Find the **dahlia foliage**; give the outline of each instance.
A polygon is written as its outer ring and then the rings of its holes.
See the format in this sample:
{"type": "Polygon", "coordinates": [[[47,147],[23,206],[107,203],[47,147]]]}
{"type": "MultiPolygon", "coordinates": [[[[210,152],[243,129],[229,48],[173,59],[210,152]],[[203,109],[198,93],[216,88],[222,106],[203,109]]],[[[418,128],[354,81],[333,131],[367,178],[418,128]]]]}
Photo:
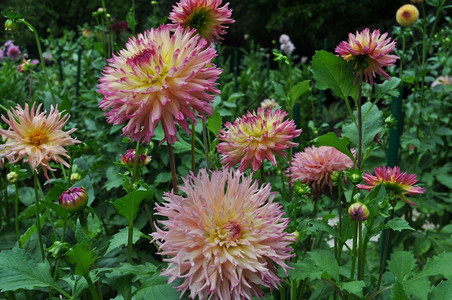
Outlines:
{"type": "Polygon", "coordinates": [[[284,157],[288,156],[284,150],[290,147],[298,146],[298,143],[292,142],[292,139],[297,137],[301,134],[301,129],[297,130],[294,121],[284,119],[287,115],[286,111],[278,110],[273,111],[270,109],[265,110],[260,107],[257,111],[252,113],[248,111],[246,115],[236,119],[233,124],[229,122],[225,123],[226,129],[220,130],[218,137],[222,142],[217,145],[217,149],[222,155],[222,163],[231,167],[240,162],[239,171],[246,171],[251,165],[255,173],[260,167],[266,158],[276,167],[275,153],[284,157]]]}
{"type": "Polygon", "coordinates": [[[229,3],[226,3],[224,6],[220,7],[222,0],[181,0],[177,5],[173,6],[173,10],[170,14],[169,19],[174,23],[170,25],[174,28],[180,26],[184,28],[195,29],[197,34],[210,42],[214,42],[218,39],[223,39],[219,36],[225,34],[228,27],[223,24],[231,24],[235,22],[234,20],[230,18],[233,10],[228,8],[229,3]]]}
{"type": "Polygon", "coordinates": [[[349,37],[347,42],[343,41],[337,46],[335,50],[341,57],[347,61],[352,61],[354,65],[354,68],[357,73],[357,79],[361,72],[363,72],[364,80],[372,85],[374,84],[373,78],[378,74],[385,77],[388,81],[392,78],[383,69],[383,67],[388,67],[393,65],[399,57],[395,55],[388,54],[395,49],[396,42],[390,39],[385,37],[389,34],[385,33],[381,35],[379,30],[374,30],[371,34],[368,27],[361,32],[356,31],[356,35],[349,33],[349,37]]]}
{"type": "Polygon", "coordinates": [[[357,187],[362,189],[369,190],[373,190],[377,185],[383,184],[388,192],[393,193],[396,197],[413,206],[417,206],[417,204],[411,200],[406,197],[406,195],[420,194],[424,193],[424,188],[413,185],[417,182],[416,178],[416,174],[407,174],[407,172],[401,173],[400,168],[396,166],[394,168],[382,166],[383,167],[376,167],[374,170],[375,176],[369,172],[364,174],[363,178],[366,184],[358,184],[357,187]]]}
{"type": "Polygon", "coordinates": [[[208,173],[205,169],[201,169],[197,176],[191,175],[183,179],[184,185],[179,188],[187,196],[181,196],[171,193],[166,193],[162,205],[155,206],[159,215],[169,219],[158,222],[164,226],[163,230],[158,228],[152,235],[160,249],[160,253],[169,264],[162,274],[170,277],[169,283],[181,277],[182,283],[176,288],[183,293],[190,289],[190,298],[209,299],[249,299],[253,296],[263,297],[260,285],[272,289],[276,288],[281,280],[278,276],[277,266],[287,269],[286,263],[291,256],[289,246],[294,240],[292,235],[285,232],[289,220],[283,216],[280,203],[274,202],[270,184],[262,185],[259,189],[257,181],[231,169],[225,169],[208,173]]]}
{"type": "Polygon", "coordinates": [[[107,121],[115,125],[127,123],[123,130],[123,134],[130,137],[132,141],[141,141],[146,144],[151,140],[157,126],[161,121],[165,136],[161,143],[165,141],[173,145],[177,139],[176,122],[189,133],[188,120],[195,122],[198,116],[205,119],[205,114],[209,115],[213,114],[212,100],[219,92],[215,87],[215,83],[222,71],[211,62],[216,55],[216,51],[191,30],[186,33],[182,27],[177,27],[172,35],[169,26],[163,25],[156,29],[152,29],[129,39],[125,48],[108,60],[109,64],[105,69],[101,78],[98,92],[104,96],[99,105],[106,113],[107,121]]]}
{"type": "Polygon", "coordinates": [[[344,171],[345,169],[353,167],[354,164],[351,158],[341,152],[333,147],[325,146],[317,147],[314,146],[305,148],[303,152],[299,152],[294,155],[291,165],[287,171],[292,183],[298,180],[310,186],[312,191],[312,194],[317,197],[321,195],[328,186],[331,192],[332,190],[333,182],[332,181],[331,176],[334,171],[344,171]]]}
{"type": "Polygon", "coordinates": [[[73,145],[80,142],[69,135],[77,129],[73,128],[66,132],[62,130],[69,118],[68,114],[62,116],[62,113],[58,111],[58,107],[51,107],[50,113],[46,117],[46,112],[40,112],[42,106],[40,103],[35,112],[35,102],[31,107],[26,103],[23,109],[19,104],[16,109],[11,109],[8,113],[8,118],[2,115],[2,118],[9,126],[8,130],[0,129],[0,134],[6,140],[4,144],[0,144],[0,157],[7,157],[12,158],[10,162],[15,163],[19,161],[23,158],[26,158],[25,162],[28,162],[31,168],[37,171],[38,166],[42,167],[45,176],[48,178],[48,171],[56,171],[48,164],[52,161],[59,163],[69,168],[70,166],[62,157],[69,158],[65,146],[73,145]]]}

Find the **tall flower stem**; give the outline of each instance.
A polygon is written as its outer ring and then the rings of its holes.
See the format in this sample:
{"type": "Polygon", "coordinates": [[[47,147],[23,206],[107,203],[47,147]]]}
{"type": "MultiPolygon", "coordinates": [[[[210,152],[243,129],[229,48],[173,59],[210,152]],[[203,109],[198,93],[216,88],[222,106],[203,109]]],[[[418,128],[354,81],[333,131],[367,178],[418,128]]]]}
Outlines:
{"type": "Polygon", "coordinates": [[[18,218],[19,212],[18,214],[19,208],[19,195],[18,190],[19,186],[17,181],[15,184],[15,226],[16,234],[19,246],[21,249],[20,234],[18,218]]]}
{"type": "Polygon", "coordinates": [[[359,221],[355,221],[355,232],[353,236],[353,241],[352,260],[351,271],[350,280],[353,281],[355,276],[355,272],[357,255],[357,251],[358,245],[357,247],[358,233],[358,225],[359,221]]]}
{"type": "MultiPolygon", "coordinates": [[[[342,202],[341,198],[342,198],[341,184],[339,181],[338,188],[338,229],[339,237],[341,237],[342,231],[342,202]]],[[[338,244],[336,256],[337,261],[340,266],[341,255],[342,253],[342,245],[343,247],[341,240],[339,239],[337,244],[338,244]]]]}
{"type": "Polygon", "coordinates": [[[357,167],[360,171],[362,167],[362,151],[363,153],[362,144],[363,139],[362,132],[362,111],[361,107],[362,97],[362,81],[363,71],[359,71],[358,86],[358,94],[357,105],[358,137],[358,148],[357,167]]]}
{"type": "Polygon", "coordinates": [[[175,161],[174,154],[173,152],[172,145],[168,143],[168,147],[169,155],[170,165],[172,176],[173,190],[175,194],[178,194],[177,179],[175,161]]]}
{"type": "MultiPolygon", "coordinates": [[[[377,284],[377,290],[379,290],[380,289],[383,272],[386,264],[386,258],[389,246],[390,236],[390,229],[386,229],[385,232],[385,239],[384,244],[383,253],[381,257],[378,281],[377,284]]],[[[387,221],[388,221],[391,219],[392,215],[392,213],[388,216],[387,221]]]]}
{"type": "MultiPolygon", "coordinates": [[[[133,248],[133,230],[134,222],[133,218],[129,218],[128,231],[128,252],[127,259],[128,263],[132,264],[133,248]]],[[[134,184],[137,179],[137,176],[139,176],[139,172],[137,167],[138,165],[138,158],[141,154],[139,151],[139,146],[140,146],[139,142],[137,142],[133,167],[132,172],[132,178],[130,187],[130,191],[131,193],[134,189],[134,184]]]]}
{"type": "Polygon", "coordinates": [[[206,161],[206,168],[209,169],[209,151],[208,142],[207,133],[206,122],[202,121],[203,140],[203,142],[205,151],[206,161]]]}
{"type": "Polygon", "coordinates": [[[192,167],[192,171],[195,175],[196,172],[195,157],[195,133],[196,135],[195,127],[195,123],[193,120],[192,124],[191,137],[191,153],[192,167]]]}
{"type": "Polygon", "coordinates": [[[52,97],[53,103],[55,105],[57,104],[55,95],[53,91],[51,82],[50,82],[45,64],[42,51],[38,33],[37,32],[35,28],[29,23],[23,19],[19,19],[18,21],[26,25],[29,29],[29,30],[33,32],[36,42],[40,59],[40,65],[44,72],[44,76],[48,86],[50,93],[52,97]]]}
{"type": "Polygon", "coordinates": [[[34,178],[34,186],[35,196],[36,216],[36,226],[38,237],[39,246],[41,254],[42,259],[44,262],[45,257],[43,244],[41,231],[40,216],[39,201],[38,188],[39,182],[37,174],[35,170],[32,170],[34,178]]]}
{"type": "Polygon", "coordinates": [[[357,221],[358,227],[358,280],[362,280],[363,279],[364,271],[364,264],[365,262],[363,260],[363,242],[362,227],[362,223],[361,221],[357,221]]]}
{"type": "Polygon", "coordinates": [[[265,183],[265,177],[264,168],[264,164],[262,164],[260,168],[261,181],[261,185],[265,183]]]}

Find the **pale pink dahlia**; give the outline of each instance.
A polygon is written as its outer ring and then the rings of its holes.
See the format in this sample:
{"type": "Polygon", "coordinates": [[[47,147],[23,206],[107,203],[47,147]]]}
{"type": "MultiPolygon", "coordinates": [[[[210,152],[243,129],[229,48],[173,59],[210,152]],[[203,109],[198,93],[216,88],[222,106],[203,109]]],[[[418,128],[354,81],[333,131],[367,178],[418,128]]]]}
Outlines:
{"type": "Polygon", "coordinates": [[[62,130],[69,118],[68,114],[62,116],[57,107],[51,107],[50,113],[46,117],[46,112],[40,112],[42,104],[39,104],[35,113],[35,102],[31,108],[26,103],[24,109],[19,105],[14,109],[8,112],[9,120],[4,116],[1,117],[9,126],[9,130],[0,129],[0,133],[6,140],[4,144],[0,144],[0,157],[14,157],[11,163],[15,163],[24,158],[26,158],[25,162],[29,163],[30,167],[36,171],[39,164],[42,168],[45,176],[48,178],[47,170],[56,171],[50,167],[49,162],[52,160],[69,168],[70,166],[62,157],[69,158],[66,149],[63,147],[79,143],[79,141],[69,136],[77,129],[73,128],[66,132],[62,130]]]}
{"type": "Polygon", "coordinates": [[[229,28],[223,24],[230,24],[236,22],[230,18],[233,10],[228,8],[229,3],[226,3],[224,6],[220,7],[222,0],[182,0],[175,6],[173,6],[173,10],[170,14],[169,19],[173,22],[172,26],[176,27],[179,25],[184,28],[196,29],[196,33],[203,38],[211,42],[215,42],[216,39],[222,39],[220,35],[226,34],[225,28],[229,28]]]}
{"type": "Polygon", "coordinates": [[[222,155],[222,163],[231,167],[240,162],[239,171],[244,172],[251,164],[255,173],[258,170],[266,157],[276,167],[275,153],[286,158],[287,154],[284,150],[290,147],[298,146],[298,143],[292,142],[292,139],[298,137],[302,130],[297,130],[294,121],[284,119],[288,114],[284,111],[258,108],[257,114],[249,112],[241,117],[236,119],[233,123],[227,122],[225,125],[227,130],[221,129],[218,135],[218,139],[224,141],[217,145],[217,149],[222,155]]]}
{"type": "Polygon", "coordinates": [[[425,192],[424,188],[417,186],[413,186],[417,182],[416,178],[416,174],[407,174],[407,172],[401,173],[400,168],[396,166],[394,168],[382,166],[383,167],[377,167],[374,169],[375,177],[370,172],[364,173],[363,178],[366,184],[358,184],[357,187],[363,189],[372,190],[380,184],[383,184],[388,192],[393,193],[396,197],[409,204],[417,207],[417,204],[411,200],[406,197],[406,195],[421,194],[425,192]]]}
{"type": "Polygon", "coordinates": [[[333,184],[331,176],[334,171],[344,171],[345,169],[353,167],[354,164],[351,158],[341,152],[334,147],[324,146],[317,147],[313,146],[305,148],[303,152],[299,152],[294,155],[290,166],[287,171],[291,179],[291,184],[299,180],[305,184],[310,185],[312,194],[316,197],[319,197],[324,191],[327,186],[332,191],[333,184]]]}
{"type": "Polygon", "coordinates": [[[169,263],[168,268],[161,273],[169,278],[170,283],[179,278],[183,281],[177,288],[182,294],[189,289],[191,298],[208,299],[250,299],[255,296],[260,298],[264,296],[261,285],[272,289],[276,288],[281,280],[278,276],[278,265],[285,271],[289,268],[286,262],[292,257],[290,245],[295,240],[293,235],[285,232],[289,219],[283,217],[284,213],[279,203],[274,202],[270,184],[263,185],[259,188],[257,182],[234,170],[225,168],[221,171],[215,171],[210,174],[204,169],[200,170],[197,176],[191,175],[183,179],[184,185],[179,188],[187,196],[181,196],[171,193],[166,193],[162,205],[156,205],[157,214],[169,218],[158,222],[164,226],[164,230],[159,228],[151,235],[160,248],[159,254],[165,256],[163,260],[169,263]]]}
{"type": "Polygon", "coordinates": [[[343,41],[337,46],[335,50],[341,57],[347,61],[352,61],[358,78],[359,75],[363,70],[364,80],[372,85],[374,83],[373,79],[376,75],[376,73],[384,76],[387,80],[391,80],[391,78],[383,69],[384,66],[392,66],[399,57],[395,55],[388,54],[395,49],[395,41],[391,42],[391,38],[387,38],[388,32],[381,35],[379,30],[374,30],[371,34],[368,27],[361,32],[356,31],[356,36],[349,32],[348,42],[343,41]]]}
{"type": "Polygon", "coordinates": [[[219,91],[215,87],[215,82],[221,72],[212,62],[217,52],[203,40],[198,38],[194,31],[184,32],[184,28],[178,27],[172,35],[169,26],[163,25],[156,29],[152,29],[129,39],[125,48],[108,60],[109,65],[105,67],[100,83],[98,92],[104,96],[99,105],[103,110],[110,110],[105,113],[108,122],[116,125],[128,122],[123,129],[123,134],[130,137],[132,141],[141,141],[147,144],[151,139],[157,126],[161,120],[165,136],[162,142],[166,141],[170,144],[174,144],[178,139],[176,133],[176,123],[180,124],[189,134],[188,118],[196,122],[197,115],[204,119],[206,114],[213,114],[212,100],[219,91]]]}

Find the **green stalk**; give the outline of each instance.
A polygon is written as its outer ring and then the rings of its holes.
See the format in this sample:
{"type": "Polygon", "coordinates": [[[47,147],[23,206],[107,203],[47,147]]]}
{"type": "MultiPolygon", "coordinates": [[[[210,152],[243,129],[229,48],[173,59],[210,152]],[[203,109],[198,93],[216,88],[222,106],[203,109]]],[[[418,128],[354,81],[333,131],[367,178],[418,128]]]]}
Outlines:
{"type": "Polygon", "coordinates": [[[42,259],[44,262],[45,257],[43,244],[41,231],[40,218],[39,200],[38,189],[38,185],[40,186],[37,174],[35,170],[33,168],[32,173],[33,171],[34,181],[35,200],[36,212],[36,225],[38,237],[39,245],[40,250],[42,259]]]}
{"type": "Polygon", "coordinates": [[[261,181],[261,185],[263,185],[265,182],[265,176],[264,169],[264,165],[263,162],[260,168],[261,181]]]}
{"type": "Polygon", "coordinates": [[[195,156],[195,135],[196,133],[195,128],[195,123],[193,119],[192,125],[191,136],[191,153],[192,167],[192,171],[194,175],[196,173],[195,156]]]}
{"type": "Polygon", "coordinates": [[[173,190],[174,194],[178,195],[177,179],[175,161],[174,154],[173,152],[172,145],[168,143],[168,148],[170,160],[170,165],[172,176],[173,190]]]}
{"type": "MultiPolygon", "coordinates": [[[[130,218],[128,226],[128,252],[127,259],[128,263],[132,264],[133,248],[133,224],[134,222],[133,218],[130,218]]],[[[137,142],[135,153],[134,163],[132,173],[132,178],[131,182],[130,191],[131,193],[133,190],[133,186],[135,182],[137,176],[138,170],[137,171],[138,160],[138,156],[142,153],[139,153],[139,142],[137,142]]]]}
{"type": "MultiPolygon", "coordinates": [[[[386,258],[389,246],[390,234],[390,229],[385,229],[385,237],[383,253],[381,257],[380,265],[379,274],[377,285],[377,290],[379,290],[380,289],[383,272],[386,264],[386,258]]],[[[392,215],[392,213],[388,216],[387,221],[388,221],[391,219],[392,215]]]]}
{"type": "Polygon", "coordinates": [[[362,227],[362,223],[361,221],[357,221],[358,227],[358,280],[362,280],[363,278],[364,269],[363,252],[363,242],[362,227]]]}
{"type": "Polygon", "coordinates": [[[88,273],[85,277],[86,281],[87,281],[89,290],[93,300],[99,300],[99,296],[93,283],[88,273]]]}
{"type": "Polygon", "coordinates": [[[207,133],[206,122],[202,121],[203,140],[204,147],[206,159],[206,168],[209,169],[209,149],[208,144],[207,133]]]}
{"type": "Polygon", "coordinates": [[[280,295],[280,299],[282,300],[286,300],[286,289],[285,291],[286,287],[284,283],[283,283],[279,289],[280,295]]]}
{"type": "Polygon", "coordinates": [[[20,238],[20,234],[18,218],[19,204],[19,197],[18,190],[19,186],[17,181],[15,184],[15,224],[16,234],[20,249],[22,247],[21,245],[20,238]]]}
{"type": "MultiPolygon", "coordinates": [[[[339,237],[341,237],[342,231],[342,203],[341,198],[342,194],[341,187],[341,182],[339,182],[338,187],[338,225],[339,237]]],[[[342,248],[343,246],[341,240],[339,239],[337,243],[338,245],[337,250],[337,254],[336,256],[338,264],[340,265],[341,256],[342,252],[342,248]]]]}
{"type": "Polygon", "coordinates": [[[358,128],[358,148],[357,167],[360,171],[362,167],[362,151],[363,153],[362,144],[363,140],[362,133],[362,121],[363,123],[362,116],[361,106],[362,96],[362,81],[363,71],[360,71],[359,75],[358,84],[358,93],[357,108],[358,128]]]}
{"type": "Polygon", "coordinates": [[[297,280],[291,280],[290,283],[290,298],[291,300],[295,300],[299,299],[297,297],[297,289],[298,287],[297,280]]]}
{"type": "Polygon", "coordinates": [[[50,91],[52,98],[54,106],[55,105],[57,104],[55,96],[52,88],[52,84],[50,82],[47,71],[44,61],[43,55],[40,43],[39,36],[35,28],[29,23],[23,19],[19,19],[18,21],[26,25],[29,29],[32,33],[33,31],[36,42],[40,59],[40,65],[44,72],[44,76],[50,91]]]}
{"type": "Polygon", "coordinates": [[[355,232],[353,236],[353,245],[352,258],[352,262],[350,280],[353,281],[354,281],[356,264],[357,254],[357,247],[358,229],[358,221],[355,221],[355,232]]]}

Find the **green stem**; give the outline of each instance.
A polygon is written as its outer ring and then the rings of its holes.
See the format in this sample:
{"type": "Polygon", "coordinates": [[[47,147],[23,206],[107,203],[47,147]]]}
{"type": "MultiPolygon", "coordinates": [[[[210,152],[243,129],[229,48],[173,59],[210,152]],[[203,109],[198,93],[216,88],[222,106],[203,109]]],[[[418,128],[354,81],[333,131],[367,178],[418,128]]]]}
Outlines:
{"type": "Polygon", "coordinates": [[[265,174],[264,169],[264,165],[263,162],[260,168],[261,181],[261,185],[263,185],[265,182],[265,174]]]}
{"type": "Polygon", "coordinates": [[[56,98],[53,91],[51,82],[50,82],[45,64],[38,34],[36,29],[29,23],[23,19],[19,19],[18,21],[21,22],[27,26],[34,34],[37,46],[40,59],[40,65],[44,72],[44,76],[50,92],[52,97],[53,103],[55,105],[57,104],[56,99],[56,98]]]}
{"type": "Polygon", "coordinates": [[[206,159],[206,168],[209,169],[209,149],[208,144],[207,133],[206,122],[202,121],[203,140],[204,147],[206,159]]]}
{"type": "Polygon", "coordinates": [[[36,219],[36,225],[38,237],[39,246],[41,254],[42,259],[44,262],[45,257],[43,244],[41,230],[40,217],[39,200],[38,189],[38,185],[40,186],[37,174],[35,170],[32,170],[34,178],[34,189],[35,193],[36,219]]]}
{"type": "Polygon", "coordinates": [[[170,165],[172,176],[173,190],[174,194],[178,195],[177,179],[175,161],[174,154],[173,152],[172,145],[168,143],[168,146],[170,165]]]}
{"type": "MultiPolygon", "coordinates": [[[[132,264],[133,248],[133,226],[134,221],[133,218],[129,218],[128,231],[128,252],[127,259],[128,263],[132,264]]],[[[132,176],[130,188],[130,192],[131,192],[135,189],[133,187],[136,180],[139,175],[138,167],[138,158],[141,154],[139,151],[139,147],[140,145],[138,141],[136,147],[135,151],[135,155],[132,173],[132,176]]]]}
{"type": "Polygon", "coordinates": [[[195,133],[196,135],[195,127],[195,123],[193,120],[192,124],[191,137],[191,153],[192,167],[192,171],[194,175],[196,173],[195,156],[195,133]]]}
{"type": "Polygon", "coordinates": [[[18,218],[19,212],[18,214],[19,208],[19,195],[18,190],[19,186],[17,181],[15,184],[15,224],[16,234],[19,246],[21,249],[20,234],[18,218]]]}
{"type": "Polygon", "coordinates": [[[342,194],[341,187],[341,182],[339,182],[338,187],[338,227],[339,237],[337,244],[338,245],[337,250],[337,254],[336,256],[338,264],[340,265],[340,263],[342,251],[343,246],[340,237],[341,239],[342,231],[342,203],[341,199],[342,194]]]}
{"type": "Polygon", "coordinates": [[[353,236],[353,245],[352,258],[352,262],[350,279],[352,281],[356,280],[355,279],[355,273],[357,254],[357,247],[358,225],[358,221],[355,221],[355,232],[353,236]]]}
{"type": "Polygon", "coordinates": [[[363,252],[363,243],[362,226],[362,222],[358,221],[357,224],[358,222],[358,280],[362,280],[363,278],[364,269],[363,252]]]}
{"type": "MultiPolygon", "coordinates": [[[[385,229],[386,231],[385,237],[383,254],[381,258],[379,273],[379,275],[377,285],[377,290],[379,290],[380,289],[383,272],[386,264],[386,258],[389,245],[390,229],[385,229]]],[[[388,222],[391,218],[392,214],[388,216],[388,222]]]]}
{"type": "Polygon", "coordinates": [[[359,74],[358,85],[358,95],[357,108],[358,128],[358,148],[357,167],[360,171],[362,167],[362,156],[363,148],[362,150],[363,145],[362,144],[363,140],[362,131],[362,111],[361,107],[362,95],[362,80],[363,72],[362,70],[359,74]]]}
{"type": "Polygon", "coordinates": [[[88,287],[92,297],[92,299],[97,300],[99,300],[99,296],[93,283],[89,275],[89,274],[85,276],[85,278],[88,284],[88,287]]]}
{"type": "Polygon", "coordinates": [[[281,161],[278,156],[278,163],[280,171],[281,180],[282,184],[282,193],[283,199],[287,201],[289,199],[286,199],[286,194],[285,181],[284,170],[281,161]]]}
{"type": "Polygon", "coordinates": [[[280,299],[282,300],[286,300],[286,286],[284,282],[279,289],[280,295],[280,299]]]}
{"type": "Polygon", "coordinates": [[[291,300],[295,300],[299,299],[297,297],[297,289],[298,287],[297,280],[291,280],[290,283],[290,298],[291,300]]]}

